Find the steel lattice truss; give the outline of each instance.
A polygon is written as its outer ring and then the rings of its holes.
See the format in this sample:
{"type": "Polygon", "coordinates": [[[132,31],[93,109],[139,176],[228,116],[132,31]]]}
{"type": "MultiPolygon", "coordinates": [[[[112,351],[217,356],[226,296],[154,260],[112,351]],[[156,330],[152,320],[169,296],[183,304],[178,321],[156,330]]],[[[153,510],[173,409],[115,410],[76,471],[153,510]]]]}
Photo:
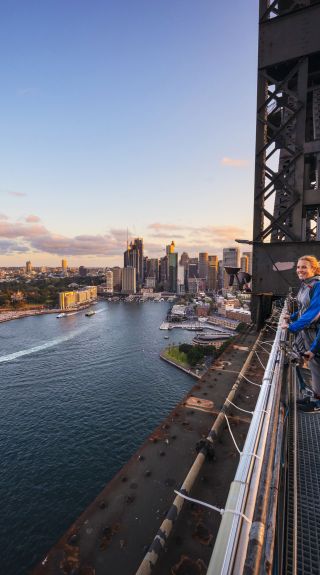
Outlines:
{"type": "MultiPolygon", "coordinates": [[[[320,168],[320,52],[293,58],[283,61],[279,55],[279,63],[275,57],[271,65],[259,68],[258,89],[255,197],[254,240],[260,242],[300,242],[320,240],[320,227],[318,223],[320,204],[319,176],[320,168]]],[[[294,12],[303,13],[301,9],[319,3],[311,0],[300,1],[280,0],[272,2],[261,1],[260,10],[260,24],[272,20],[273,29],[267,28],[267,46],[273,42],[272,32],[276,41],[282,31],[281,27],[284,22],[283,33],[288,29],[288,21],[283,20],[283,16],[294,12]],[[281,21],[279,27],[276,20],[281,21]]],[[[296,56],[298,47],[294,46],[292,52],[296,56]]]]}

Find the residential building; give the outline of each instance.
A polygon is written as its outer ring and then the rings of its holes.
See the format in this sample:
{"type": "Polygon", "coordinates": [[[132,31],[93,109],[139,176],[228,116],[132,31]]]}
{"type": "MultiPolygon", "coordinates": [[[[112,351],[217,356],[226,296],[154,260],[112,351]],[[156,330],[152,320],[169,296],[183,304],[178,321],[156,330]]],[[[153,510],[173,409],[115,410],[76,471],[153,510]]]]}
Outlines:
{"type": "Polygon", "coordinates": [[[59,292],[59,305],[60,309],[70,309],[75,308],[82,304],[89,303],[97,299],[97,286],[87,286],[78,290],[59,292]]]}
{"type": "Polygon", "coordinates": [[[106,289],[107,293],[113,294],[113,272],[111,269],[107,269],[105,273],[106,285],[106,289]]]}

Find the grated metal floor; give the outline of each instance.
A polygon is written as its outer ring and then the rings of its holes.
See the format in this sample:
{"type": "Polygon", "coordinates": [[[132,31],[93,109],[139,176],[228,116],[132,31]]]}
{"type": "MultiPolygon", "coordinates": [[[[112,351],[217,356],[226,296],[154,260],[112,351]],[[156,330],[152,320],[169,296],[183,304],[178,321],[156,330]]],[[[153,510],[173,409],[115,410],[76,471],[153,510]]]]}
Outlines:
{"type": "Polygon", "coordinates": [[[297,524],[298,528],[297,539],[297,571],[298,575],[320,575],[320,414],[309,414],[298,411],[297,416],[298,453],[297,456],[297,488],[298,492],[297,497],[297,524]]]}

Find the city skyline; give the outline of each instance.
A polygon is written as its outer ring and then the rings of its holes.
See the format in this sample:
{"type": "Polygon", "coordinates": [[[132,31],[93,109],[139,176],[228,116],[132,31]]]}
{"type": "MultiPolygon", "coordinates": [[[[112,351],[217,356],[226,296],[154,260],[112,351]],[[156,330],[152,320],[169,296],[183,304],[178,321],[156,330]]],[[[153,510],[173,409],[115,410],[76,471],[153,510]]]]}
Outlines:
{"type": "Polygon", "coordinates": [[[6,25],[0,46],[11,57],[1,63],[3,89],[0,95],[1,109],[6,112],[2,121],[0,197],[0,266],[23,265],[28,258],[36,265],[53,265],[64,256],[72,265],[99,266],[120,264],[128,230],[130,237],[144,236],[145,253],[152,258],[174,237],[179,251],[221,253],[222,249],[233,245],[235,237],[252,238],[255,126],[258,4],[230,2],[226,5],[214,5],[208,0],[195,4],[192,0],[155,3],[142,0],[134,4],[126,0],[121,5],[113,0],[106,4],[99,0],[89,6],[83,1],[67,4],[59,0],[53,4],[17,0],[16,4],[4,6],[2,16],[6,25]]]}

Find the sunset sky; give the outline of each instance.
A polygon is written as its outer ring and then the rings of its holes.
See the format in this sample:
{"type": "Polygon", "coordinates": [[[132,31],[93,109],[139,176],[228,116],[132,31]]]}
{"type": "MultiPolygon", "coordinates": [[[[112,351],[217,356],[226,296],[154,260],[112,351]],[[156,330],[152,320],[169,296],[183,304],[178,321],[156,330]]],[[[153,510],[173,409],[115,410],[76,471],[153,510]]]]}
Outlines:
{"type": "Polygon", "coordinates": [[[209,0],[10,0],[1,3],[0,67],[2,87],[0,93],[1,125],[0,156],[0,266],[23,265],[28,258],[35,265],[59,265],[62,255],[72,265],[102,266],[122,264],[127,235],[144,237],[146,255],[162,257],[164,246],[174,240],[179,253],[185,250],[192,256],[203,250],[220,256],[222,247],[234,245],[234,237],[252,238],[258,24],[258,2],[251,0],[218,3],[209,0]]]}

